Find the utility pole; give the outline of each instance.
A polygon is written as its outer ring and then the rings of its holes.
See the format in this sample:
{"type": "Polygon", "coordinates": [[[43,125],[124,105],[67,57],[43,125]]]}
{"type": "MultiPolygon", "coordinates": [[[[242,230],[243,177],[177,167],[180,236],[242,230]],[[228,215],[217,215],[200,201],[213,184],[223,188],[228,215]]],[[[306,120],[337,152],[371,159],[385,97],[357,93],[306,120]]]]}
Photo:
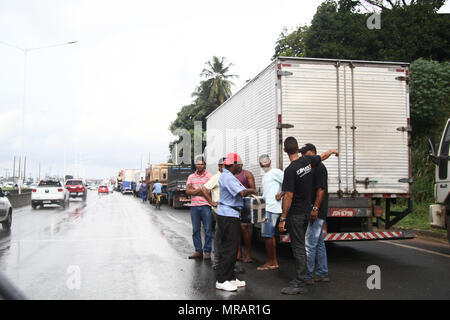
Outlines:
{"type": "Polygon", "coordinates": [[[13,183],[15,183],[15,168],[16,160],[16,156],[14,156],[13,172],[13,183]]]}
{"type": "Polygon", "coordinates": [[[26,157],[25,155],[24,162],[24,172],[23,175],[26,183],[27,178],[26,180],[26,157]]]}

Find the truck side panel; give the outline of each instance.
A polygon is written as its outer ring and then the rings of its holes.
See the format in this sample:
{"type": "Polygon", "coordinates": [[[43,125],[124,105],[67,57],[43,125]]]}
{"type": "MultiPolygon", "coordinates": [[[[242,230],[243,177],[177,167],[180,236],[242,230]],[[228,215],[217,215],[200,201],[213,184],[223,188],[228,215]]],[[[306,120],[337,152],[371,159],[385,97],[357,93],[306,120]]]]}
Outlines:
{"type": "Polygon", "coordinates": [[[257,186],[261,186],[261,176],[258,158],[262,153],[267,153],[275,160],[277,156],[277,149],[278,145],[276,128],[277,122],[277,113],[276,109],[277,101],[276,89],[277,79],[276,63],[272,64],[211,114],[207,119],[207,170],[213,174],[217,171],[217,165],[219,158],[230,152],[237,152],[243,160],[244,168],[254,173],[257,186]]]}

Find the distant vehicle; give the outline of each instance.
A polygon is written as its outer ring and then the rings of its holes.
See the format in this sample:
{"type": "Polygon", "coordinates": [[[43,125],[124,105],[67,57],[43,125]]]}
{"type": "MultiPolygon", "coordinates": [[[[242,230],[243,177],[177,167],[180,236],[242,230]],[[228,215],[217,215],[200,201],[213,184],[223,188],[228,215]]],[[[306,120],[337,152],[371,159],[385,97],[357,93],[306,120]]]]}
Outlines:
{"type": "Polygon", "coordinates": [[[190,165],[175,165],[168,168],[167,190],[168,192],[168,204],[174,208],[180,208],[186,206],[190,204],[190,196],[186,195],[186,185],[187,179],[194,171],[190,165]]]}
{"type": "Polygon", "coordinates": [[[100,186],[98,188],[98,194],[108,194],[109,192],[108,187],[104,185],[100,186]]]}
{"type": "Polygon", "coordinates": [[[121,193],[124,194],[129,194],[127,193],[132,194],[133,192],[131,186],[131,181],[124,181],[122,184],[122,188],[121,193]]]}
{"type": "Polygon", "coordinates": [[[429,148],[429,155],[431,159],[436,166],[434,191],[436,202],[436,204],[430,205],[429,211],[430,221],[430,226],[436,228],[447,229],[447,237],[450,244],[450,176],[449,172],[450,162],[450,119],[448,119],[441,138],[439,149],[436,151],[435,143],[430,139],[428,140],[429,148]]]}
{"type": "Polygon", "coordinates": [[[12,206],[8,198],[7,199],[8,192],[3,192],[1,188],[0,189],[0,221],[4,230],[9,230],[11,229],[12,221],[12,210],[13,212],[12,206]]]}
{"type": "Polygon", "coordinates": [[[86,201],[87,197],[87,190],[84,181],[80,179],[68,179],[65,186],[69,193],[70,198],[82,198],[83,201],[86,201]]]}
{"type": "Polygon", "coordinates": [[[167,200],[168,193],[167,192],[167,188],[168,170],[174,164],[168,163],[163,163],[159,164],[153,164],[150,168],[146,170],[146,177],[145,182],[147,183],[149,190],[149,196],[151,196],[154,183],[158,180],[162,185],[162,189],[161,200],[167,200]]]}
{"type": "Polygon", "coordinates": [[[128,193],[132,194],[133,192],[131,187],[131,183],[135,181],[137,175],[139,175],[140,171],[139,169],[125,169],[124,172],[122,186],[122,194],[128,193]]]}
{"type": "Polygon", "coordinates": [[[57,204],[65,208],[69,203],[69,191],[63,187],[60,181],[52,180],[42,180],[37,188],[32,189],[31,198],[32,208],[35,209],[39,204],[42,208],[46,204],[57,204]]]}

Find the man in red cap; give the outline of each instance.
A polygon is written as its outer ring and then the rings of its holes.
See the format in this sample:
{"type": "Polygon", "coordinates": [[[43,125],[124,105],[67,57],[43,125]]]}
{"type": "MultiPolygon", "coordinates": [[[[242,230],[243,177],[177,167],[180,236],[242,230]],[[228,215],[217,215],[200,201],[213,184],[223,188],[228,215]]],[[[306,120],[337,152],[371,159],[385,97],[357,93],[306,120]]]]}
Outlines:
{"type": "Polygon", "coordinates": [[[234,271],[240,237],[240,211],[244,208],[243,197],[253,194],[257,194],[256,189],[246,189],[235,176],[241,169],[241,158],[235,153],[230,153],[225,157],[223,172],[219,179],[220,195],[217,213],[217,222],[221,239],[221,249],[219,252],[219,261],[216,273],[216,289],[228,291],[236,291],[238,287],[244,287],[246,283],[236,278],[234,271]]]}

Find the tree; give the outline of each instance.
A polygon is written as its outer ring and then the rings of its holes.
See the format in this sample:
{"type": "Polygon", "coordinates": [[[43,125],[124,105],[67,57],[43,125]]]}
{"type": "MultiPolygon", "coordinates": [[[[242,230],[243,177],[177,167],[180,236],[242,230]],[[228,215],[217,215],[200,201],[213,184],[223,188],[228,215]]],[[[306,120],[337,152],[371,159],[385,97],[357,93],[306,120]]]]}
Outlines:
{"type": "MultiPolygon", "coordinates": [[[[185,129],[190,132],[192,141],[191,145],[192,151],[194,146],[193,140],[194,124],[195,121],[202,121],[204,127],[207,116],[231,96],[231,86],[235,84],[230,80],[238,76],[229,73],[230,69],[233,65],[232,63],[226,64],[226,57],[221,57],[213,56],[212,60],[205,63],[206,67],[202,71],[200,75],[202,79],[200,83],[192,94],[194,100],[191,104],[183,106],[181,110],[177,114],[177,118],[170,124],[169,128],[172,133],[177,129],[185,129]]],[[[169,149],[171,153],[175,143],[180,142],[181,138],[169,143],[169,149]]]]}
{"type": "Polygon", "coordinates": [[[287,33],[285,28],[277,41],[274,58],[280,55],[299,56],[305,56],[305,52],[309,57],[369,60],[396,61],[411,62],[421,57],[441,61],[450,60],[450,20],[447,15],[436,14],[445,1],[441,0],[398,1],[366,0],[326,0],[319,6],[310,26],[287,33]],[[381,16],[381,29],[369,29],[366,22],[373,14],[375,9],[381,16]]]}
{"type": "Polygon", "coordinates": [[[228,99],[231,95],[231,86],[235,84],[229,80],[237,76],[228,73],[233,64],[231,63],[225,66],[225,57],[221,57],[213,56],[213,60],[206,63],[207,67],[202,70],[201,77],[205,78],[197,88],[193,95],[196,99],[197,104],[209,107],[215,109],[228,99]]]}
{"type": "Polygon", "coordinates": [[[295,30],[289,33],[288,29],[284,28],[277,41],[275,49],[275,53],[271,60],[273,60],[280,56],[299,57],[303,57],[307,55],[306,49],[305,38],[308,30],[308,26],[304,25],[305,26],[300,26],[295,30]]]}

